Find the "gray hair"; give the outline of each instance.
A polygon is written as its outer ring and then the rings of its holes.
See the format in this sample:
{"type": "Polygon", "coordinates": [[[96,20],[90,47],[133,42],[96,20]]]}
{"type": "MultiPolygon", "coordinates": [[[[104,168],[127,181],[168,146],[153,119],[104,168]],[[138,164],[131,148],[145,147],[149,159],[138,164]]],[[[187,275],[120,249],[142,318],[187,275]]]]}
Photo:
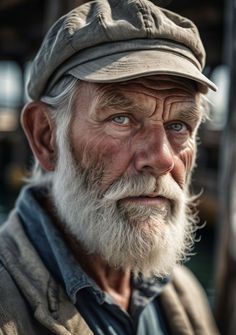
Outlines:
{"type": "MultiPolygon", "coordinates": [[[[68,128],[72,118],[72,112],[76,94],[78,90],[79,80],[71,76],[65,76],[56,84],[55,84],[51,91],[46,93],[39,100],[47,104],[50,112],[51,121],[55,122],[56,128],[56,132],[57,144],[59,139],[62,135],[60,129],[68,128]]],[[[35,157],[31,175],[28,181],[35,183],[38,183],[45,180],[50,180],[51,173],[43,169],[40,163],[36,157],[35,157]]]]}

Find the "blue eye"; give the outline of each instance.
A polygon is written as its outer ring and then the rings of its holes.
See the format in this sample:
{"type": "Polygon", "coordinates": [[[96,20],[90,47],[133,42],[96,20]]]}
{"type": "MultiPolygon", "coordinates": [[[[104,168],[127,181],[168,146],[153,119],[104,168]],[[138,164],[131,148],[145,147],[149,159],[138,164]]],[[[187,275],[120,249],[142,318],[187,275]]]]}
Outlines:
{"type": "Polygon", "coordinates": [[[187,127],[184,123],[180,122],[174,122],[176,123],[169,124],[167,127],[167,129],[172,130],[178,132],[185,132],[187,129],[187,127]]]}
{"type": "Polygon", "coordinates": [[[130,123],[130,118],[126,116],[118,115],[120,116],[115,116],[112,120],[113,122],[118,124],[121,125],[126,125],[130,123]]]}

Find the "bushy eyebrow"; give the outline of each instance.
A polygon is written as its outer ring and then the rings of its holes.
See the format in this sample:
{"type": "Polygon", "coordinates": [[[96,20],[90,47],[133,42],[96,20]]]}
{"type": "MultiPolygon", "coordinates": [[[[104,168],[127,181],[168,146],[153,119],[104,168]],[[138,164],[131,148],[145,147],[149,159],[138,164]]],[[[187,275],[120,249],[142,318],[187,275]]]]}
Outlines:
{"type": "Polygon", "coordinates": [[[98,99],[96,109],[97,111],[106,110],[104,109],[122,110],[122,112],[125,112],[130,113],[135,111],[138,112],[143,113],[145,112],[144,108],[143,108],[137,104],[131,99],[125,95],[120,92],[116,92],[112,91],[108,91],[103,93],[98,99]]]}
{"type": "Polygon", "coordinates": [[[202,113],[200,108],[201,107],[196,104],[194,104],[190,106],[184,106],[184,103],[181,109],[176,113],[176,117],[186,121],[187,122],[195,122],[197,123],[201,121],[202,117],[202,113]]]}

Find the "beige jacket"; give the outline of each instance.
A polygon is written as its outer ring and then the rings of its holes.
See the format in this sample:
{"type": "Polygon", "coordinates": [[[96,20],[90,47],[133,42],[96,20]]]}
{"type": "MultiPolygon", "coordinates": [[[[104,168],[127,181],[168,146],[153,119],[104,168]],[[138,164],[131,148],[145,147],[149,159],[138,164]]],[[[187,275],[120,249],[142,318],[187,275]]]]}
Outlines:
{"type": "MultiPolygon", "coordinates": [[[[1,229],[0,234],[0,335],[47,335],[51,334],[64,335],[74,334],[79,335],[93,335],[92,331],[88,328],[87,324],[70,301],[62,287],[55,282],[27,237],[16,214],[13,212],[8,221],[1,229]]],[[[168,284],[160,295],[160,301],[162,306],[172,333],[176,335],[189,335],[193,334],[202,335],[218,334],[206,301],[206,297],[193,276],[186,268],[178,267],[175,271],[174,277],[172,282],[168,284]]]]}

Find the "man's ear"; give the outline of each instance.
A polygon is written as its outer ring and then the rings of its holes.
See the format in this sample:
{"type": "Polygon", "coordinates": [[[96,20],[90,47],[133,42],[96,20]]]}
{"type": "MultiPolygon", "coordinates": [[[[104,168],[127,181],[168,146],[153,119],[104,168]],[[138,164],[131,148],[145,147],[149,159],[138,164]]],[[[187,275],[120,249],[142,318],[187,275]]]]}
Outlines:
{"type": "Polygon", "coordinates": [[[45,170],[50,171],[54,170],[55,166],[56,154],[56,143],[55,139],[56,135],[56,131],[55,126],[50,117],[50,112],[48,107],[45,103],[41,102],[29,102],[24,108],[22,112],[21,121],[24,131],[27,137],[29,143],[34,154],[37,158],[45,170]]]}

